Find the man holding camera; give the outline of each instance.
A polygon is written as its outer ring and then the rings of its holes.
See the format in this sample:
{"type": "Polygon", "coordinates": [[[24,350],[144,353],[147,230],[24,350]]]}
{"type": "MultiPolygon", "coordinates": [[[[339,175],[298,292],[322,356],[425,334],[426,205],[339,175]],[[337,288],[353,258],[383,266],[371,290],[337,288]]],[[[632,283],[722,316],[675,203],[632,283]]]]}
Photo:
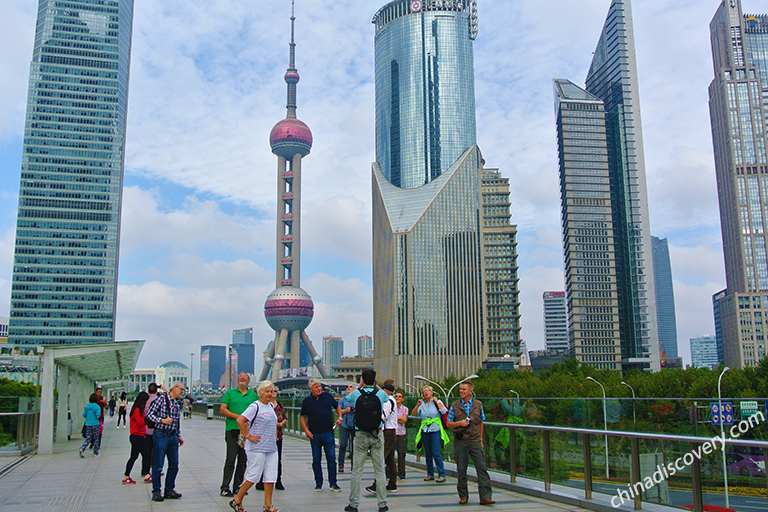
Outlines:
{"type": "Polygon", "coordinates": [[[478,487],[481,505],[490,505],[496,503],[492,498],[492,489],[490,483],[490,477],[487,471],[483,445],[483,436],[484,432],[483,423],[485,417],[481,401],[472,399],[473,387],[472,382],[462,382],[459,388],[460,399],[452,403],[448,413],[446,424],[449,429],[454,429],[454,454],[457,466],[458,478],[457,488],[460,500],[458,504],[466,504],[468,500],[467,469],[470,455],[476,470],[478,481],[478,487]]]}

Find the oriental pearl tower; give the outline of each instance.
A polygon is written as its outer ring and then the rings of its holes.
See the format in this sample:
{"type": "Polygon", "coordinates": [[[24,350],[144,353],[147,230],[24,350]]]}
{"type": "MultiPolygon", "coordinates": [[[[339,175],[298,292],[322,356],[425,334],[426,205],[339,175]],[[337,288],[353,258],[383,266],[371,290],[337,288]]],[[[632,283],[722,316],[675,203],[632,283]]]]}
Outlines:
{"type": "Polygon", "coordinates": [[[302,158],[309,154],[312,144],[312,134],[308,126],[296,117],[296,91],[300,76],[295,66],[294,17],[294,7],[292,1],[291,32],[289,66],[284,77],[287,87],[287,117],[275,125],[270,134],[271,151],[278,157],[278,166],[276,254],[276,289],[267,297],[264,308],[266,321],[276,334],[265,358],[260,380],[266,379],[272,369],[271,381],[279,380],[281,369],[285,367],[296,368],[300,366],[300,344],[303,343],[322,376],[329,377],[320,358],[305,331],[313,318],[314,306],[311,298],[300,286],[300,240],[301,176],[302,158]],[[287,364],[285,355],[289,354],[287,364]]]}

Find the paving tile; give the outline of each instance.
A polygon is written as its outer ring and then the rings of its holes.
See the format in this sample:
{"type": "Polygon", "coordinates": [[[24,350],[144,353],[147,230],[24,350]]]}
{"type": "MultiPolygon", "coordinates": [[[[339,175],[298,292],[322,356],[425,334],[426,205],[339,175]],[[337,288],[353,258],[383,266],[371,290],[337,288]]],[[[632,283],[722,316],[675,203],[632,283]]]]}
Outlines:
{"type": "MultiPolygon", "coordinates": [[[[158,503],[151,501],[151,486],[139,480],[141,460],[137,460],[131,476],[139,482],[134,485],[122,485],[121,481],[130,450],[127,430],[114,428],[114,418],[107,418],[100,459],[88,454],[81,460],[77,451],[82,440],[79,436],[67,442],[54,444],[55,454],[28,457],[20,464],[0,478],[0,509],[4,512],[28,512],[31,508],[37,512],[118,512],[124,510],[135,512],[163,512],[230,511],[228,498],[219,497],[219,491],[225,452],[223,422],[195,416],[182,422],[182,433],[185,443],[180,449],[180,469],[175,488],[184,495],[181,500],[168,500],[158,503]]],[[[398,482],[398,493],[388,496],[388,505],[394,512],[455,511],[476,512],[493,510],[550,512],[579,511],[584,510],[496,488],[494,492],[495,507],[485,507],[478,504],[476,483],[470,482],[470,503],[459,507],[455,479],[450,477],[446,483],[423,482],[424,471],[408,467],[408,479],[398,482]]],[[[283,449],[283,480],[287,490],[274,492],[273,504],[283,512],[342,511],[348,503],[351,471],[337,475],[342,492],[330,492],[326,479],[323,492],[316,494],[311,466],[311,451],[307,440],[286,436],[283,449]]],[[[244,501],[245,510],[260,511],[263,503],[262,492],[252,489],[244,501]]],[[[360,512],[374,512],[378,509],[375,496],[363,490],[359,508],[360,512]]],[[[373,482],[373,466],[367,461],[363,473],[364,486],[373,482]]],[[[0,459],[0,469],[16,459],[0,459]]]]}

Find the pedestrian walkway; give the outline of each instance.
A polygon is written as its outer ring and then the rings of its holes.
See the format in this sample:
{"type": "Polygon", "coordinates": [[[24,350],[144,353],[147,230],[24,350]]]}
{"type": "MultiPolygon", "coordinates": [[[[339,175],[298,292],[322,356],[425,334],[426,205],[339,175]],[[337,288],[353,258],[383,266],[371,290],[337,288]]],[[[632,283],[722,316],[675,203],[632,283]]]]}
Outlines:
{"type": "MultiPolygon", "coordinates": [[[[80,459],[77,452],[82,438],[54,444],[54,455],[39,455],[18,459],[0,459],[0,509],[4,512],[125,511],[137,512],[154,511],[229,511],[228,499],[218,496],[224,458],[224,427],[222,421],[195,416],[182,422],[182,434],[185,444],[180,449],[180,468],[175,489],[184,495],[181,500],[151,501],[151,485],[140,481],[140,459],[135,465],[131,476],[140,483],[122,486],[121,481],[129,454],[128,429],[115,429],[115,418],[107,418],[99,459],[87,451],[84,459],[80,459]]],[[[398,493],[388,495],[389,510],[396,512],[455,511],[477,512],[481,510],[555,512],[580,511],[584,509],[506,490],[495,488],[493,496],[497,503],[492,506],[479,506],[476,483],[470,482],[470,503],[459,506],[455,478],[449,477],[446,483],[424,482],[425,470],[408,467],[406,480],[398,482],[398,493]]],[[[322,493],[315,492],[309,445],[306,440],[286,436],[283,447],[284,491],[275,491],[273,504],[283,512],[341,512],[348,503],[350,472],[339,475],[340,493],[329,491],[327,480],[322,493]]],[[[252,489],[244,501],[246,511],[257,512],[262,509],[263,499],[260,492],[252,489]]],[[[375,496],[364,491],[359,508],[360,512],[374,512],[378,509],[375,496]]],[[[369,460],[365,468],[364,485],[368,485],[374,478],[369,460]]]]}

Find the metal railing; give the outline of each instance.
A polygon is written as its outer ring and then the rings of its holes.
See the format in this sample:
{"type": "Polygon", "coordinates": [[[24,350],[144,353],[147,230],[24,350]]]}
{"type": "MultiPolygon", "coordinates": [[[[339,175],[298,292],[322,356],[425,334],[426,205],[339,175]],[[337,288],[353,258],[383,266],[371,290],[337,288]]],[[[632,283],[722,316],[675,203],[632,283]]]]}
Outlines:
{"type": "Polygon", "coordinates": [[[19,453],[24,454],[34,450],[35,446],[36,431],[39,418],[39,412],[31,412],[8,412],[0,413],[0,420],[4,424],[12,427],[15,422],[15,444],[19,453]]]}
{"type": "MultiPolygon", "coordinates": [[[[577,466],[583,473],[583,491],[585,500],[592,500],[596,484],[602,488],[600,492],[608,493],[608,489],[628,491],[629,487],[643,481],[641,470],[641,449],[668,458],[699,450],[707,443],[712,443],[713,439],[707,437],[523,424],[486,421],[484,449],[490,469],[509,474],[510,483],[516,483],[519,476],[543,481],[545,492],[551,492],[556,474],[574,475],[578,472],[562,468],[565,451],[579,462],[570,461],[570,468],[577,466]],[[609,463],[604,460],[603,439],[609,439],[612,447],[610,457],[611,470],[604,480],[596,475],[609,463]],[[541,465],[531,472],[522,459],[529,459],[533,450],[541,465]],[[501,430],[508,430],[507,444],[502,449],[497,440],[501,430]],[[527,455],[522,455],[522,445],[526,445],[527,455]],[[571,449],[580,445],[578,452],[571,449]]],[[[714,462],[694,457],[683,472],[678,473],[678,482],[683,482],[680,490],[692,492],[693,512],[704,512],[703,462],[709,463],[710,481],[721,479],[720,469],[729,471],[720,464],[721,451],[716,450],[718,455],[714,462]]],[[[726,438],[722,446],[732,449],[737,447],[761,451],[764,461],[768,461],[768,441],[726,438]]],[[[304,436],[300,426],[300,407],[285,406],[288,422],[285,433],[298,436],[304,436]]],[[[421,418],[411,416],[407,425],[409,453],[418,455],[413,442],[421,418]]],[[[761,483],[756,476],[744,477],[752,487],[768,495],[768,473],[763,465],[764,478],[761,483]]],[[[630,497],[635,510],[641,510],[643,501],[657,502],[643,497],[643,493],[637,492],[630,497]]],[[[582,476],[568,476],[569,483],[564,484],[580,490],[582,476]]],[[[194,404],[193,413],[207,415],[207,404],[194,404]]],[[[224,419],[219,413],[219,404],[214,404],[214,417],[224,419]]],[[[444,459],[449,461],[452,455],[449,450],[443,449],[444,459]]]]}
{"type": "MultiPolygon", "coordinates": [[[[571,439],[580,438],[582,448],[584,495],[585,499],[592,499],[595,478],[594,476],[592,452],[601,453],[602,447],[592,447],[592,440],[598,441],[604,437],[618,438],[618,443],[629,441],[630,449],[629,464],[630,468],[628,484],[614,482],[617,491],[643,482],[640,467],[640,441],[654,441],[668,446],[678,442],[687,446],[691,453],[702,453],[701,448],[707,443],[712,444],[713,438],[635,432],[555,427],[550,426],[485,422],[486,427],[505,428],[509,430],[508,456],[510,468],[517,468],[510,472],[510,482],[516,482],[518,471],[518,443],[517,430],[528,433],[541,433],[542,475],[545,491],[551,492],[553,477],[553,466],[552,433],[561,434],[571,439]]],[[[685,460],[685,466],[690,467],[691,491],[693,495],[693,511],[703,512],[703,494],[701,458],[691,455],[689,464],[685,460]]],[[[754,440],[732,439],[725,437],[722,446],[743,447],[762,450],[764,460],[768,460],[768,442],[754,440]]],[[[634,492],[632,498],[635,510],[640,510],[644,501],[642,492],[634,492]]],[[[768,472],[763,471],[765,475],[764,486],[768,491],[768,472]]],[[[620,453],[613,452],[615,459],[620,459],[620,453]]],[[[487,456],[489,443],[484,443],[487,456]]],[[[666,466],[662,462],[661,469],[666,466]]]]}

